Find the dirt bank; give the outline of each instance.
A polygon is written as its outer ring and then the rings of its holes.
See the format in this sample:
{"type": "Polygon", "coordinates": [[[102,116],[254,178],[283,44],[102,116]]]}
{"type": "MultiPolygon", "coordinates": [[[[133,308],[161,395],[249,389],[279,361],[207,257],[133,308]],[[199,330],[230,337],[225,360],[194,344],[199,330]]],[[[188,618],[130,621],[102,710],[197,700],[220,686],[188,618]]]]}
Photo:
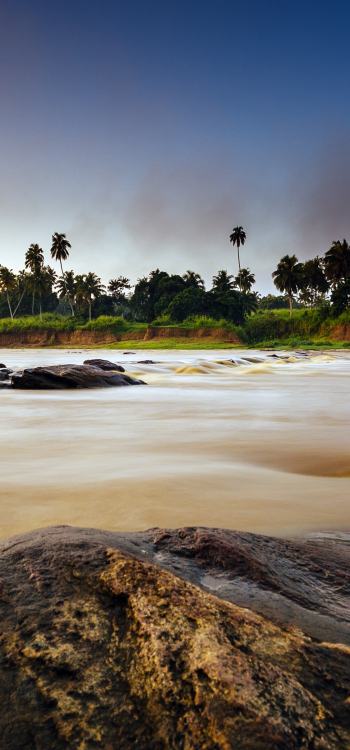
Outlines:
{"type": "Polygon", "coordinates": [[[206,339],[218,342],[237,344],[241,343],[235,332],[219,328],[206,328],[194,329],[178,327],[149,327],[145,330],[132,330],[123,332],[79,330],[73,331],[45,330],[30,330],[2,333],[0,335],[0,348],[34,347],[69,347],[73,346],[84,347],[108,345],[122,341],[134,340],[141,341],[148,341],[154,339],[182,338],[193,341],[206,339]]]}

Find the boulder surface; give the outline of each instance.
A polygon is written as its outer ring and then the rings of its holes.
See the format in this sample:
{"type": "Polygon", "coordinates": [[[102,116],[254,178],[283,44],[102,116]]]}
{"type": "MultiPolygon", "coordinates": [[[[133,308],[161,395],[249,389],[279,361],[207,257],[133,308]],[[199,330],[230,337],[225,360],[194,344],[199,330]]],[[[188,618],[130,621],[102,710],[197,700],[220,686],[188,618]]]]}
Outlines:
{"type": "Polygon", "coordinates": [[[67,365],[57,365],[41,367],[28,368],[15,372],[12,376],[12,387],[18,389],[52,389],[56,390],[63,389],[86,388],[93,388],[111,386],[119,386],[143,384],[143,381],[131,377],[123,373],[116,371],[103,370],[96,366],[86,364],[82,365],[69,364],[67,365]]]}
{"type": "MultiPolygon", "coordinates": [[[[175,532],[154,530],[130,535],[58,526],[11,539],[0,547],[1,619],[0,654],[0,750],[87,750],[95,748],[130,750],[343,750],[349,746],[349,649],[341,643],[322,642],[305,635],[298,627],[283,627],[253,611],[254,600],[249,610],[213,595],[188,579],[212,567],[212,572],[236,570],[236,575],[263,581],[263,543],[259,550],[260,567],[255,576],[255,563],[249,564],[249,543],[252,550],[260,537],[224,532],[226,543],[220,555],[220,530],[186,529],[175,532]],[[230,560],[224,561],[228,542],[230,547],[230,560]],[[163,565],[178,569],[177,576],[163,565]],[[238,551],[234,556],[235,537],[238,551]]],[[[330,565],[330,577],[336,578],[335,566],[330,565]]],[[[312,565],[307,553],[306,566],[312,565]]]]}
{"type": "Polygon", "coordinates": [[[121,372],[125,372],[125,368],[120,365],[113,363],[108,360],[102,359],[86,359],[83,364],[85,365],[89,365],[97,367],[100,369],[108,371],[108,370],[121,372]]]}

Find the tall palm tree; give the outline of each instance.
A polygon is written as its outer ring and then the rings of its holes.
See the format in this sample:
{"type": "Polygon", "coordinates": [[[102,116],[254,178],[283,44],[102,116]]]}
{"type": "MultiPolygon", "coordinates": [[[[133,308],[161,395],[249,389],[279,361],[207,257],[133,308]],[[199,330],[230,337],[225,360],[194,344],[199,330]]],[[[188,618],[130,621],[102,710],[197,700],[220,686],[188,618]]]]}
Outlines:
{"type": "Polygon", "coordinates": [[[212,289],[217,292],[224,293],[232,291],[234,284],[233,276],[228,274],[227,270],[219,270],[217,275],[213,277],[213,285],[212,289]]]}
{"type": "Polygon", "coordinates": [[[6,267],[0,265],[0,291],[4,293],[6,296],[8,306],[11,319],[14,317],[11,302],[10,296],[16,288],[17,285],[16,276],[14,272],[6,267]]]}
{"type": "MultiPolygon", "coordinates": [[[[63,279],[64,277],[63,266],[62,262],[68,259],[69,255],[69,249],[71,248],[71,244],[67,239],[65,234],[55,232],[52,237],[51,256],[60,263],[61,269],[61,274],[63,279]]],[[[67,297],[69,304],[71,308],[71,313],[74,317],[74,310],[72,302],[69,296],[67,290],[67,297]]]]}
{"type": "Polygon", "coordinates": [[[32,279],[28,280],[32,293],[32,313],[34,316],[35,308],[35,300],[36,292],[38,284],[38,280],[40,276],[40,272],[43,266],[44,262],[44,254],[42,248],[36,243],[32,243],[29,247],[25,255],[25,268],[30,270],[32,279]]]}
{"type": "Polygon", "coordinates": [[[124,299],[126,290],[129,290],[131,287],[130,280],[126,277],[120,276],[117,278],[111,279],[108,284],[108,291],[115,300],[119,301],[120,299],[124,299]]]}
{"type": "Polygon", "coordinates": [[[185,282],[186,286],[200,288],[204,288],[204,282],[200,274],[190,270],[187,270],[185,274],[184,273],[182,277],[185,282]]]}
{"type": "Polygon", "coordinates": [[[251,289],[255,282],[255,278],[254,274],[250,272],[249,268],[242,268],[236,278],[235,277],[235,282],[243,293],[248,293],[251,289]]]}
{"type": "Polygon", "coordinates": [[[58,295],[60,299],[69,299],[70,307],[74,309],[75,303],[75,299],[77,283],[77,278],[72,270],[65,272],[61,277],[57,278],[55,285],[58,295]]]}
{"type": "MultiPolygon", "coordinates": [[[[237,246],[238,263],[239,271],[239,276],[241,272],[240,259],[240,254],[239,250],[240,246],[245,244],[246,238],[246,233],[242,226],[237,226],[233,228],[233,229],[229,239],[233,246],[237,246]]],[[[242,292],[241,286],[240,289],[242,292]]]]}
{"type": "Polygon", "coordinates": [[[276,269],[272,274],[275,286],[282,292],[286,293],[288,297],[290,316],[292,315],[293,294],[297,293],[302,287],[302,264],[300,263],[295,255],[286,255],[281,258],[276,269]]]}
{"type": "Polygon", "coordinates": [[[77,295],[80,300],[87,303],[89,311],[89,320],[91,323],[92,313],[92,302],[102,295],[105,290],[105,288],[100,279],[95,273],[91,272],[83,276],[76,277],[77,279],[77,295]]]}
{"type": "Polygon", "coordinates": [[[330,249],[325,254],[325,272],[328,279],[333,285],[342,281],[346,282],[350,275],[350,246],[344,238],[343,241],[333,241],[330,249]]]}

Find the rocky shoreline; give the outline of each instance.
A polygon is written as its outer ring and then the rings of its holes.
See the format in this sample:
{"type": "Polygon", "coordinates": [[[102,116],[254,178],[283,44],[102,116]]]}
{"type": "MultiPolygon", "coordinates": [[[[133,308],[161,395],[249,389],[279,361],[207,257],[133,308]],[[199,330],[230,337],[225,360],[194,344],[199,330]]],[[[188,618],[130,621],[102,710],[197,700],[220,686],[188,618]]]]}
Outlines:
{"type": "Polygon", "coordinates": [[[189,528],[175,530],[157,529],[129,534],[61,526],[41,530],[3,542],[0,548],[1,619],[0,656],[0,748],[6,750],[110,748],[152,750],[228,750],[344,750],[350,743],[350,606],[349,535],[331,534],[300,540],[285,540],[219,529],[189,528]]]}

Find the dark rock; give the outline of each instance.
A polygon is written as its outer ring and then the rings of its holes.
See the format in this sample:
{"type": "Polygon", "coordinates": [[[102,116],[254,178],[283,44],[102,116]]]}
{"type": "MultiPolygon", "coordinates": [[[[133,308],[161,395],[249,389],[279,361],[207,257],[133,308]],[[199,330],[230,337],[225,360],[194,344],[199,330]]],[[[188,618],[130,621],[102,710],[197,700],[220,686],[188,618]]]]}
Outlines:
{"type": "Polygon", "coordinates": [[[95,366],[87,365],[56,365],[52,366],[30,368],[14,373],[12,377],[12,384],[15,389],[58,389],[91,388],[111,386],[119,386],[143,384],[143,381],[139,380],[118,372],[112,371],[104,371],[95,366]]]}
{"type": "MultiPolygon", "coordinates": [[[[208,564],[250,576],[256,565],[249,563],[249,544],[259,542],[260,537],[205,529],[161,530],[126,535],[90,529],[55,527],[12,539],[0,546],[1,616],[0,657],[0,750],[54,750],[92,748],[127,750],[229,750],[345,750],[349,745],[349,650],[342,645],[316,642],[295,628],[284,629],[257,614],[212,595],[182,578],[183,569],[176,575],[152,562],[161,553],[173,558],[174,566],[188,559],[201,571],[208,564]],[[228,544],[230,560],[224,563],[228,544]],[[234,546],[236,536],[238,547],[235,559],[234,546]]],[[[334,564],[330,565],[331,579],[336,575],[334,564]]],[[[268,544],[263,540],[258,557],[268,544]]],[[[259,581],[263,575],[258,565],[259,581]]]]}
{"type": "Polygon", "coordinates": [[[6,368],[6,365],[2,363],[0,363],[0,369],[6,368]]]}
{"type": "Polygon", "coordinates": [[[0,379],[0,389],[9,389],[13,387],[12,384],[13,383],[9,380],[5,380],[1,381],[0,379]]]}
{"type": "Polygon", "coordinates": [[[101,359],[88,359],[90,360],[85,360],[83,364],[97,367],[102,370],[109,371],[125,372],[125,368],[120,365],[118,365],[107,360],[101,359]]]}
{"type": "Polygon", "coordinates": [[[152,360],[148,360],[146,359],[147,360],[142,360],[136,363],[139,364],[152,365],[157,364],[156,362],[152,360]]]}
{"type": "Polygon", "coordinates": [[[1,368],[0,371],[0,381],[3,381],[8,379],[9,373],[10,375],[12,371],[10,369],[6,368],[1,368]]]}

